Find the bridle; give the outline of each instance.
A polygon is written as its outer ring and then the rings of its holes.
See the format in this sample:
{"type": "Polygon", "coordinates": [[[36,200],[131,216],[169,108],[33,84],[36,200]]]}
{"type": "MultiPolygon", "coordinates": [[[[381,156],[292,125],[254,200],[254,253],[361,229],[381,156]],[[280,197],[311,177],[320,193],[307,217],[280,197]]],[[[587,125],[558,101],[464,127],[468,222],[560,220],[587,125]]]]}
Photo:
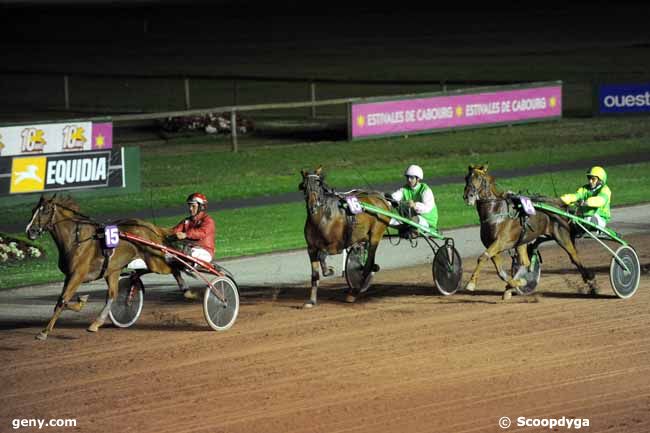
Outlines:
{"type": "Polygon", "coordinates": [[[475,170],[466,177],[466,190],[463,198],[467,201],[470,194],[471,194],[477,197],[475,201],[476,203],[485,202],[500,201],[505,199],[494,196],[491,192],[490,184],[488,182],[488,177],[483,173],[475,170]],[[475,176],[480,178],[480,184],[477,188],[474,183],[470,179],[475,176]],[[481,197],[481,192],[486,192],[487,191],[488,197],[481,197]],[[467,191],[468,187],[471,190],[467,191]]]}
{"type": "Polygon", "coordinates": [[[303,187],[304,195],[310,215],[314,215],[320,211],[324,204],[326,192],[327,193],[332,191],[324,185],[322,177],[317,174],[308,174],[304,176],[303,187]],[[311,198],[315,196],[315,200],[311,198]]]}
{"type": "Polygon", "coordinates": [[[44,224],[42,222],[42,212],[45,208],[45,206],[50,204],[48,201],[46,204],[41,204],[38,208],[34,213],[30,222],[27,226],[25,230],[28,234],[32,229],[32,225],[34,224],[35,218],[37,223],[36,232],[36,237],[40,237],[43,231],[50,231],[54,229],[54,218],[56,211],[56,204],[51,204],[49,220],[44,224]]]}
{"type": "Polygon", "coordinates": [[[40,205],[32,217],[32,219],[26,228],[26,232],[29,233],[36,217],[37,224],[36,233],[35,237],[41,236],[44,231],[53,231],[56,225],[65,221],[71,221],[76,224],[75,231],[75,239],[77,244],[97,238],[94,235],[86,239],[80,240],[80,225],[91,225],[97,227],[101,225],[93,221],[87,216],[69,207],[51,201],[40,205]],[[72,218],[55,221],[55,216],[57,212],[57,207],[71,212],[76,216],[84,219],[72,218]],[[48,205],[50,206],[49,217],[46,223],[42,225],[42,212],[48,205]]]}

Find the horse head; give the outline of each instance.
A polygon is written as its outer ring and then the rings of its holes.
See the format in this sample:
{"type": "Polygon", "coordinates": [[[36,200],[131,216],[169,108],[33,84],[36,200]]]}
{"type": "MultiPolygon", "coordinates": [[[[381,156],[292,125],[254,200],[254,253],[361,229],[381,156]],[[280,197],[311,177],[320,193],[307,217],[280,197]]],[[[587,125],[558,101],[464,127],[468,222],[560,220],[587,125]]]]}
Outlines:
{"type": "Polygon", "coordinates": [[[310,215],[316,214],[324,204],[325,193],[329,190],[325,183],[325,176],[321,165],[312,173],[301,169],[302,181],[299,185],[299,190],[303,191],[305,199],[310,215]]]}
{"type": "Polygon", "coordinates": [[[55,225],[61,222],[61,215],[72,214],[80,217],[87,218],[79,212],[79,207],[75,201],[69,196],[58,196],[55,194],[49,197],[42,195],[36,205],[32,210],[32,215],[30,221],[26,227],[25,231],[30,240],[35,240],[45,231],[52,231],[55,225]]]}
{"type": "Polygon", "coordinates": [[[40,236],[43,231],[47,231],[52,230],[56,211],[56,202],[55,204],[56,195],[55,193],[52,197],[48,198],[46,196],[42,195],[36,205],[32,210],[31,218],[25,230],[29,239],[34,240],[40,236]]]}
{"type": "Polygon", "coordinates": [[[479,200],[492,199],[496,197],[496,192],[494,182],[494,178],[488,174],[488,164],[483,165],[470,165],[468,168],[468,173],[465,178],[465,187],[463,197],[466,204],[472,206],[479,200]]]}

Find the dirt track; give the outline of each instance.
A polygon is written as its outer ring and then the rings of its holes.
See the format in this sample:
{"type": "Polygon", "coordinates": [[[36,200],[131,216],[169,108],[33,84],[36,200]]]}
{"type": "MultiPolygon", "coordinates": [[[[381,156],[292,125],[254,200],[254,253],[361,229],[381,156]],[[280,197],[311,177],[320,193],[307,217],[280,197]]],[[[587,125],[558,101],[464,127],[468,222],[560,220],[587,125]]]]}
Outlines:
{"type": "MultiPolygon", "coordinates": [[[[33,340],[43,323],[5,330],[0,335],[0,385],[0,431],[13,431],[11,421],[17,418],[76,418],[77,428],[44,428],[40,431],[119,432],[451,432],[499,432],[498,419],[509,416],[514,424],[508,431],[552,431],[543,427],[516,427],[517,417],[589,419],[589,432],[650,432],[650,283],[647,272],[650,261],[650,234],[626,237],[638,251],[644,272],[638,294],[626,301],[613,297],[608,280],[609,257],[592,242],[583,241],[578,245],[587,265],[596,266],[602,295],[595,299],[576,293],[582,282],[563,252],[554,246],[543,250],[543,273],[537,296],[501,301],[502,284],[491,267],[484,272],[476,293],[441,297],[432,294],[429,266],[378,273],[372,293],[354,305],[343,304],[342,279],[327,280],[321,293],[321,307],[310,311],[298,308],[307,295],[307,286],[283,288],[275,300],[270,290],[242,287],[242,308],[235,326],[224,334],[207,330],[199,304],[186,304],[177,293],[148,294],[142,317],[134,328],[125,330],[107,326],[95,335],[83,330],[90,320],[72,320],[72,313],[63,317],[47,343],[33,340]]],[[[476,264],[473,259],[465,259],[465,281],[476,264]]]]}

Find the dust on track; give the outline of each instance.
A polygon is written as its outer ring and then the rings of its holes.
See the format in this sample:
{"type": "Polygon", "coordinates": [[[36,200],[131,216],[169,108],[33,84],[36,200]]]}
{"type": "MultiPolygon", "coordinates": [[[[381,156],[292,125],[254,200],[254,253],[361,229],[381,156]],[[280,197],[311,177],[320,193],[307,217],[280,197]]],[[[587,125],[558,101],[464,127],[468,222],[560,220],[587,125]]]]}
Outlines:
{"type": "MultiPolygon", "coordinates": [[[[378,272],[371,292],[356,304],[343,304],[345,282],[340,278],[323,280],[319,307],[310,311],[299,308],[308,295],[307,285],[270,288],[242,287],[241,312],[233,328],[221,334],[208,329],[198,303],[185,303],[177,293],[147,294],[142,316],[134,328],[122,329],[106,326],[96,335],[84,331],[89,321],[73,320],[72,313],[63,316],[47,342],[35,341],[34,336],[45,323],[26,323],[0,332],[0,384],[0,431],[10,431],[12,418],[75,418],[78,426],[60,431],[99,432],[109,431],[132,432],[499,432],[498,419],[508,415],[515,425],[518,417],[589,419],[589,432],[650,432],[650,281],[650,234],[626,236],[639,255],[643,272],[639,290],[631,300],[618,300],[610,289],[608,274],[610,258],[604,250],[591,241],[579,241],[579,251],[587,265],[595,268],[602,293],[596,299],[577,293],[582,281],[563,251],[554,245],[543,249],[542,279],[535,295],[501,301],[502,284],[491,267],[485,269],[474,294],[461,292],[445,298],[433,293],[430,265],[378,272]]],[[[465,281],[476,264],[475,259],[464,259],[465,281]]],[[[547,431],[513,426],[508,431],[547,431]]]]}

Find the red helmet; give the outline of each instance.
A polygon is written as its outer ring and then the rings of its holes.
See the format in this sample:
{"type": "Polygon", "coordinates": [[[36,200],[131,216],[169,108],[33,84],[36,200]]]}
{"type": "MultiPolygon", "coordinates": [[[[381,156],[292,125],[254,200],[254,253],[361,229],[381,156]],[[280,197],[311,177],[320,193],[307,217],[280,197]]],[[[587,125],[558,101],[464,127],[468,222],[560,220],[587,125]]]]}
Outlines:
{"type": "Polygon", "coordinates": [[[189,195],[186,201],[187,204],[194,203],[200,204],[199,205],[199,206],[203,206],[207,205],[208,201],[205,195],[201,193],[197,192],[196,192],[189,195]]]}

